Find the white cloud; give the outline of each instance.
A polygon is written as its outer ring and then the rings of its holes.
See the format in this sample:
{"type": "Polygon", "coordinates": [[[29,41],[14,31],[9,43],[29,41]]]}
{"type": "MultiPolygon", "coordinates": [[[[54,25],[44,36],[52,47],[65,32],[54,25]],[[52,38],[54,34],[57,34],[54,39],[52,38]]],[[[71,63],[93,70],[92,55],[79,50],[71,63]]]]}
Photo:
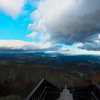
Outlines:
{"type": "Polygon", "coordinates": [[[28,42],[20,40],[0,40],[0,50],[2,48],[9,49],[7,48],[12,49],[16,49],[29,50],[36,50],[43,49],[47,49],[52,47],[51,43],[49,43],[43,44],[42,42],[38,43],[32,42],[28,42]]]}
{"type": "Polygon", "coordinates": [[[59,48],[58,50],[54,51],[46,51],[46,53],[57,53],[68,54],[72,53],[72,49],[70,47],[69,49],[65,48],[59,48]]]}
{"type": "Polygon", "coordinates": [[[81,43],[79,43],[75,46],[78,47],[82,47],[84,45],[81,43]]]}
{"type": "Polygon", "coordinates": [[[28,1],[31,5],[33,8],[37,8],[37,6],[40,0],[28,0],[28,1]]]}
{"type": "Polygon", "coordinates": [[[67,54],[72,51],[70,50],[72,49],[63,48],[62,48],[58,50],[58,53],[63,53],[67,54]]]}
{"type": "Polygon", "coordinates": [[[45,42],[50,39],[50,34],[46,33],[42,33],[40,37],[39,38],[40,40],[45,42]]]}
{"type": "Polygon", "coordinates": [[[100,39],[100,33],[98,36],[98,39],[100,39]]]}
{"type": "Polygon", "coordinates": [[[10,16],[13,16],[11,17],[16,18],[21,12],[25,12],[23,10],[24,5],[26,4],[27,0],[0,0],[0,10],[3,11],[10,16]]]}
{"type": "Polygon", "coordinates": [[[37,43],[33,42],[29,42],[20,40],[0,40],[0,52],[4,53],[7,52],[5,53],[10,52],[18,52],[16,53],[21,52],[41,52],[52,51],[56,51],[61,47],[56,46],[58,45],[53,45],[49,42],[45,43],[41,42],[37,43]]]}
{"type": "Polygon", "coordinates": [[[34,39],[36,38],[37,32],[32,32],[32,33],[25,36],[26,37],[34,39]]]}

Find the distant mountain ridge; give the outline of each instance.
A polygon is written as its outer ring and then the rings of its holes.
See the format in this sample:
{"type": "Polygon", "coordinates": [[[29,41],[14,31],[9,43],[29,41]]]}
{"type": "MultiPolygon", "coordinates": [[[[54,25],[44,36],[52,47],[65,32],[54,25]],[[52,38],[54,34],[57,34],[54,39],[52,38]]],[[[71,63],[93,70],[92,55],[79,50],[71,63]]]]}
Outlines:
{"type": "Polygon", "coordinates": [[[26,53],[18,54],[14,53],[10,54],[11,53],[7,54],[0,54],[0,61],[13,61],[18,62],[22,61],[21,62],[25,61],[29,61],[31,63],[37,64],[41,64],[50,65],[58,67],[63,67],[67,65],[72,63],[72,64],[81,62],[83,63],[87,63],[95,65],[99,65],[100,63],[100,56],[86,55],[66,55],[54,53],[49,53],[37,52],[35,53],[26,53]]]}
{"type": "Polygon", "coordinates": [[[34,53],[0,53],[0,56],[9,56],[22,55],[34,56],[37,55],[43,56],[43,55],[47,56],[60,55],[64,55],[61,53],[48,53],[40,52],[36,52],[34,53]]]}

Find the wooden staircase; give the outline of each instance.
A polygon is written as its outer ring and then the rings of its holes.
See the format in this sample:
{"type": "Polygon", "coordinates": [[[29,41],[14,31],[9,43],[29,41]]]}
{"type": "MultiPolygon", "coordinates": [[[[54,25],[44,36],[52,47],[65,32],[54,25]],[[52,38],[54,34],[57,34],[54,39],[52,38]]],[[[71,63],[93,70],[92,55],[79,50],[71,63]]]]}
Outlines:
{"type": "Polygon", "coordinates": [[[57,100],[73,100],[72,93],[71,95],[68,89],[64,89],[60,96],[61,97],[57,100]]]}

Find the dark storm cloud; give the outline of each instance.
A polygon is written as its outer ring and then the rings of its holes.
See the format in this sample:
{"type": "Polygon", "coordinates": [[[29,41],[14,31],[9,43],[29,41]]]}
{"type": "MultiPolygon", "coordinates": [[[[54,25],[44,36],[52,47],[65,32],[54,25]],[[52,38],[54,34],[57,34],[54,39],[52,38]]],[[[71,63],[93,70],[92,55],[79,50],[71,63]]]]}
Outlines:
{"type": "MultiPolygon", "coordinates": [[[[89,43],[95,45],[95,50],[99,50],[97,49],[96,48],[97,44],[95,43],[94,42],[96,36],[97,38],[100,33],[100,0],[62,0],[64,1],[58,0],[46,0],[44,1],[40,1],[39,5],[38,6],[37,10],[34,11],[31,15],[32,18],[36,20],[34,22],[33,24],[29,24],[28,28],[35,31],[45,33],[47,33],[51,35],[51,38],[47,41],[50,41],[54,43],[63,43],[67,45],[71,45],[75,43],[80,43],[80,42],[84,44],[85,43],[89,43]]],[[[94,50],[93,48],[92,50],[94,50]]],[[[90,48],[91,50],[91,47],[90,48]]]]}
{"type": "Polygon", "coordinates": [[[91,43],[86,43],[79,45],[76,46],[81,49],[85,49],[89,51],[100,51],[100,40],[96,40],[95,42],[91,43]]]}

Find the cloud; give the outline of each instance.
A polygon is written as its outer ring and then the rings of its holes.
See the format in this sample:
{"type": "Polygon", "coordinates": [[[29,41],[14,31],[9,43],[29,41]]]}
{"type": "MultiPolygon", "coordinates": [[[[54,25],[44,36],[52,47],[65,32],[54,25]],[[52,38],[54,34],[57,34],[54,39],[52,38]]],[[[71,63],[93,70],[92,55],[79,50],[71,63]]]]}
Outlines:
{"type": "Polygon", "coordinates": [[[44,44],[42,42],[38,43],[32,42],[28,42],[20,40],[0,40],[0,53],[1,51],[4,52],[2,51],[7,52],[13,52],[11,51],[15,52],[19,52],[26,51],[27,52],[32,51],[30,52],[35,51],[35,52],[42,51],[57,50],[59,47],[55,45],[53,45],[49,42],[44,44]]]}
{"type": "Polygon", "coordinates": [[[99,37],[94,36],[94,38],[90,38],[90,41],[92,42],[86,43],[80,43],[75,46],[81,49],[85,49],[89,51],[100,51],[100,35],[97,36],[99,37]]]}
{"type": "Polygon", "coordinates": [[[72,50],[71,49],[63,48],[59,48],[59,49],[55,51],[56,50],[52,51],[48,50],[50,51],[46,51],[46,53],[57,53],[68,54],[72,52],[72,50]]]}
{"type": "Polygon", "coordinates": [[[0,0],[0,10],[3,11],[10,16],[14,18],[16,18],[21,12],[25,12],[23,10],[24,5],[26,4],[27,0],[0,0]]]}
{"type": "Polygon", "coordinates": [[[67,45],[71,45],[75,43],[80,43],[80,42],[84,44],[85,43],[92,43],[94,38],[97,37],[100,32],[100,1],[98,0],[41,0],[38,5],[36,10],[31,13],[31,17],[33,21],[34,20],[33,24],[29,24],[28,28],[31,30],[37,31],[38,32],[42,32],[43,34],[47,34],[47,32],[50,36],[50,39],[47,41],[50,41],[54,43],[63,43],[67,45]]]}
{"type": "Polygon", "coordinates": [[[73,50],[65,48],[60,48],[60,50],[59,48],[57,52],[60,53],[65,53],[66,54],[70,52],[71,51],[73,50]]]}
{"type": "Polygon", "coordinates": [[[46,42],[48,40],[50,40],[50,35],[46,33],[44,34],[43,32],[39,38],[40,40],[46,42]]]}
{"type": "Polygon", "coordinates": [[[85,49],[89,51],[100,51],[100,41],[98,41],[93,43],[89,43],[79,44],[81,45],[77,44],[77,47],[81,49],[85,49]]]}
{"type": "Polygon", "coordinates": [[[28,1],[31,5],[33,8],[37,8],[37,6],[40,0],[28,0],[28,1]]]}
{"type": "Polygon", "coordinates": [[[32,33],[25,36],[26,37],[30,38],[35,39],[37,34],[36,32],[32,32],[32,33]]]}
{"type": "MultiPolygon", "coordinates": [[[[0,53],[22,53],[35,52],[39,52],[52,53],[56,53],[71,54],[75,54],[73,55],[78,54],[100,54],[100,52],[99,51],[93,52],[95,51],[89,51],[76,49],[68,48],[60,47],[62,46],[53,45],[49,42],[44,44],[45,43],[39,42],[41,43],[30,42],[19,40],[0,40],[0,53]]],[[[80,45],[81,48],[81,46],[82,46],[84,45],[80,45]]],[[[98,44],[100,42],[99,40],[98,44]]],[[[100,48],[98,45],[99,49],[100,49],[100,48]]],[[[76,47],[79,47],[79,45],[78,46],[76,47]]],[[[84,49],[86,49],[85,47],[84,49]]]]}

